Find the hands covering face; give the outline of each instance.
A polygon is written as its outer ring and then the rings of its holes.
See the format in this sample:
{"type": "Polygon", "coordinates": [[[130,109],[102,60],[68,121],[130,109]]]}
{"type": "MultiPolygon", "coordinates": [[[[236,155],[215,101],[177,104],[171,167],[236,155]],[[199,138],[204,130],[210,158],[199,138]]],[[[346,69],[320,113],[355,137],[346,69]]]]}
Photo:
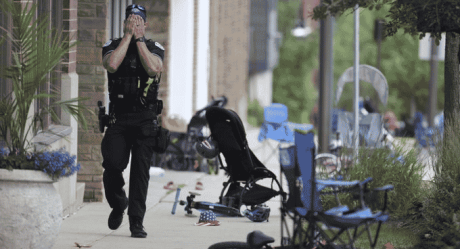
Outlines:
{"type": "Polygon", "coordinates": [[[145,33],[145,24],[143,18],[138,15],[134,15],[132,14],[125,20],[124,27],[124,33],[128,35],[134,36],[134,39],[137,39],[143,37],[145,33]]]}

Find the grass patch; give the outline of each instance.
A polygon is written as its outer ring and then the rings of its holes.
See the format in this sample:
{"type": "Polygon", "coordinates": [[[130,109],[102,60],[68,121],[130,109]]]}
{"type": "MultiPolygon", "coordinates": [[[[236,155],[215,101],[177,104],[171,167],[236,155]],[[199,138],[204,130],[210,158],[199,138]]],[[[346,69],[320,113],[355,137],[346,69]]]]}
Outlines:
{"type": "MultiPolygon", "coordinates": [[[[410,249],[419,243],[419,239],[417,235],[412,231],[410,229],[399,227],[395,224],[391,222],[382,224],[379,235],[376,247],[374,248],[385,248],[384,245],[390,242],[395,248],[402,249],[410,249]]],[[[361,235],[355,242],[355,247],[358,249],[366,249],[371,248],[370,245],[367,233],[365,230],[361,235]]],[[[371,233],[374,240],[375,233],[378,225],[374,223],[371,227],[371,233]]],[[[346,242],[349,240],[345,232],[341,235],[341,239],[346,242]]],[[[366,227],[362,226],[358,231],[360,231],[366,227]]],[[[335,242],[339,245],[339,240],[335,242]]],[[[352,235],[354,230],[351,230],[352,235]]]]}
{"type": "MultiPolygon", "coordinates": [[[[390,242],[395,248],[402,249],[407,249],[412,248],[419,243],[419,239],[417,235],[409,229],[405,228],[399,228],[392,224],[383,224],[381,228],[377,244],[375,248],[385,248],[384,245],[390,242]]],[[[367,233],[363,233],[360,237],[355,244],[356,248],[360,248],[365,249],[370,248],[367,233]]],[[[371,228],[371,233],[374,235],[378,225],[372,225],[371,228]]]]}

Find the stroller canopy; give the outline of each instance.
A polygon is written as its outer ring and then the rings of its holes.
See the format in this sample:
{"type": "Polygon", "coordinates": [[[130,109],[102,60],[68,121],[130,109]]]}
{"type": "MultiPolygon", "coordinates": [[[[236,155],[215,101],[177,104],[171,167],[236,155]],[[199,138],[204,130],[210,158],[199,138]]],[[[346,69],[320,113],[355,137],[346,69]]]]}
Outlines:
{"type": "Polygon", "coordinates": [[[232,179],[235,181],[245,181],[252,176],[256,179],[271,177],[272,173],[269,171],[253,170],[257,168],[266,168],[253,153],[249,148],[244,127],[240,118],[235,112],[224,108],[216,107],[211,107],[206,111],[206,116],[213,139],[217,142],[219,150],[223,155],[227,164],[227,171],[232,179]],[[270,174],[263,172],[269,172],[270,174]]]}

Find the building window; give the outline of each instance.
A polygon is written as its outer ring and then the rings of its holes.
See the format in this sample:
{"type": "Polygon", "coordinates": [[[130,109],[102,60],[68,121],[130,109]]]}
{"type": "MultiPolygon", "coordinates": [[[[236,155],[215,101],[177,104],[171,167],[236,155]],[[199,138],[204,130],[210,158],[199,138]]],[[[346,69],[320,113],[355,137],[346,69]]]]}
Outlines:
{"type": "MultiPolygon", "coordinates": [[[[49,22],[49,29],[56,29],[55,33],[60,33],[62,29],[63,18],[62,17],[62,7],[63,3],[62,0],[39,0],[35,1],[29,1],[29,5],[36,1],[37,5],[36,18],[42,17],[48,14],[49,22]]],[[[57,65],[52,72],[50,72],[46,78],[46,82],[38,90],[39,93],[53,93],[60,90],[61,86],[61,65],[57,65]]],[[[0,65],[8,67],[12,65],[12,43],[8,40],[0,46],[0,65]]],[[[11,32],[13,24],[10,14],[0,12],[0,26],[4,28],[0,29],[0,35],[2,38],[6,34],[5,29],[11,32]]],[[[12,89],[12,83],[10,79],[0,78],[0,98],[11,97],[12,89]]],[[[43,108],[48,106],[54,102],[59,101],[60,97],[55,98],[41,99],[34,102],[34,112],[39,113],[43,108]]],[[[44,129],[48,129],[49,125],[58,123],[58,120],[52,120],[50,115],[42,115],[44,129]]],[[[60,108],[54,109],[59,118],[61,113],[60,108]]]]}
{"type": "MultiPolygon", "coordinates": [[[[11,42],[7,40],[7,41],[3,43],[0,47],[0,65],[9,66],[11,66],[11,51],[11,42]]],[[[3,78],[0,78],[0,98],[4,98],[10,94],[12,90],[12,84],[11,80],[3,78]]],[[[2,12],[0,12],[0,26],[9,31],[8,32],[12,31],[11,30],[11,18],[6,14],[2,12]]],[[[0,29],[0,37],[5,37],[6,33],[7,32],[2,29],[0,29]]]]}
{"type": "MultiPolygon", "coordinates": [[[[55,30],[54,32],[58,33],[58,34],[62,32],[62,22],[63,24],[62,15],[62,0],[38,0],[37,13],[37,17],[48,15],[50,28],[55,30]]],[[[61,77],[62,73],[60,63],[53,70],[53,71],[48,74],[46,82],[44,85],[40,86],[39,91],[41,93],[54,94],[52,93],[60,92],[61,86],[61,77]]],[[[39,99],[36,103],[34,108],[35,113],[40,113],[43,108],[47,107],[53,103],[53,102],[60,101],[60,97],[58,93],[55,97],[51,98],[39,99]]],[[[48,129],[50,124],[59,124],[59,120],[52,120],[51,115],[47,114],[42,116],[44,129],[48,129]]],[[[61,111],[59,107],[55,107],[54,111],[55,111],[58,117],[60,117],[61,111]]]]}

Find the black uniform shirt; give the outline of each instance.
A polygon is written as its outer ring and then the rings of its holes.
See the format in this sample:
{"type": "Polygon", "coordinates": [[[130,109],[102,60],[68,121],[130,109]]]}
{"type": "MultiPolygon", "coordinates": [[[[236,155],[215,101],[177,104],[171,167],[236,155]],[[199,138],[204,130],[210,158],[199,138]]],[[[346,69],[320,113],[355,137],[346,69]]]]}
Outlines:
{"type": "MultiPolygon", "coordinates": [[[[150,77],[142,65],[136,43],[137,42],[131,41],[127,50],[126,55],[116,72],[113,73],[107,72],[109,85],[110,101],[117,101],[113,103],[119,107],[114,108],[120,110],[124,106],[131,106],[134,100],[128,92],[132,92],[133,90],[127,92],[126,88],[132,89],[132,87],[143,89],[147,86],[146,83],[150,77]],[[130,82],[136,82],[134,86],[129,85],[128,88],[126,83],[120,90],[118,86],[116,91],[112,82],[118,80],[127,81],[127,77],[134,77],[138,78],[130,82]],[[120,100],[119,94],[122,92],[123,96],[120,100]],[[113,91],[115,94],[111,95],[113,91]]],[[[164,54],[164,49],[160,43],[150,40],[144,40],[149,51],[154,55],[159,57],[163,62],[164,54]]],[[[103,59],[108,54],[114,51],[119,45],[122,39],[122,38],[109,40],[103,47],[102,52],[103,59]]],[[[150,97],[156,100],[158,93],[157,86],[151,87],[154,93],[150,97]]]]}
{"type": "MultiPolygon", "coordinates": [[[[119,67],[116,72],[112,73],[108,73],[109,79],[113,77],[125,77],[136,76],[141,78],[141,80],[149,77],[146,71],[143,67],[138,52],[136,43],[133,41],[131,41],[124,59],[119,67]]],[[[164,49],[160,43],[149,40],[151,39],[145,41],[147,47],[151,53],[159,57],[163,62],[164,54],[164,49]]],[[[123,38],[119,38],[110,40],[103,46],[102,53],[103,58],[108,54],[114,51],[119,45],[122,39],[123,38]]]]}

